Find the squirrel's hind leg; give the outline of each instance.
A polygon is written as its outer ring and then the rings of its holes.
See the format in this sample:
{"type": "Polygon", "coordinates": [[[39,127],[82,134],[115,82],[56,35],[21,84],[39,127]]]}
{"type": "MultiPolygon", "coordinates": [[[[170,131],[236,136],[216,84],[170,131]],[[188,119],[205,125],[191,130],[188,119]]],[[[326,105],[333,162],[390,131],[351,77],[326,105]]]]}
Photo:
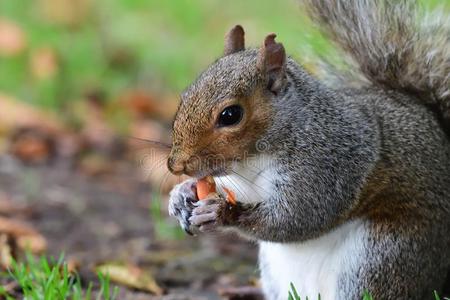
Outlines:
{"type": "Polygon", "coordinates": [[[369,224],[369,238],[365,244],[364,258],[361,265],[355,265],[339,278],[339,299],[361,299],[362,292],[367,291],[375,299],[391,299],[404,300],[434,299],[434,291],[441,292],[447,274],[449,254],[441,235],[434,230],[429,229],[427,233],[414,231],[426,231],[426,228],[412,224],[400,226],[395,226],[384,222],[379,224],[373,223],[369,224]]]}

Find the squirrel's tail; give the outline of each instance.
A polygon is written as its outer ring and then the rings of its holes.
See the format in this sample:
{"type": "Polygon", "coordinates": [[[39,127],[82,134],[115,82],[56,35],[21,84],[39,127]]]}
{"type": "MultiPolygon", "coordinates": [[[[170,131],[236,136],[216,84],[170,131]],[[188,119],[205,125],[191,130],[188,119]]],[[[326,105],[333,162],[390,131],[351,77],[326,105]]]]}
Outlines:
{"type": "Polygon", "coordinates": [[[373,84],[413,94],[419,96],[426,105],[430,105],[437,110],[445,123],[450,129],[450,19],[448,15],[435,13],[421,16],[413,0],[302,0],[313,20],[319,23],[335,42],[356,62],[362,75],[373,84]]]}

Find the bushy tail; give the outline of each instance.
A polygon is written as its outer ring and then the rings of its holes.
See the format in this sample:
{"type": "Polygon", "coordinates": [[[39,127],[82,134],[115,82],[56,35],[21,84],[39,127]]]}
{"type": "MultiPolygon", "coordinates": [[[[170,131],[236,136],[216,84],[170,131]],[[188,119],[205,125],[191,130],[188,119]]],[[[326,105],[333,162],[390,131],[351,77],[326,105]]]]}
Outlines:
{"type": "Polygon", "coordinates": [[[420,15],[414,0],[302,0],[307,10],[313,19],[318,22],[334,41],[355,61],[364,77],[374,84],[417,95],[428,105],[432,106],[439,112],[446,123],[450,126],[450,19],[448,15],[435,13],[427,15],[420,15]]]}

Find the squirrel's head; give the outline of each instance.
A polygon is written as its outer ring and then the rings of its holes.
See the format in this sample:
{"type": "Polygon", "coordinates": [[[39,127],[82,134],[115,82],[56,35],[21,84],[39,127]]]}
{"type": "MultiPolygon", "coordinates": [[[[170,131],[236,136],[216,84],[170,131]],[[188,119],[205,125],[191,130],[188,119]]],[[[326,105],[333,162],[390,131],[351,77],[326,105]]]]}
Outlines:
{"type": "Polygon", "coordinates": [[[186,174],[192,176],[218,175],[226,172],[234,162],[244,159],[255,152],[255,144],[269,126],[273,117],[271,101],[286,86],[286,54],[282,44],[275,42],[275,34],[271,34],[266,37],[260,49],[245,50],[244,31],[242,27],[237,25],[226,35],[224,55],[199,76],[197,80],[182,93],[181,100],[173,125],[173,143],[171,152],[168,159],[168,169],[175,174],[186,174]]]}

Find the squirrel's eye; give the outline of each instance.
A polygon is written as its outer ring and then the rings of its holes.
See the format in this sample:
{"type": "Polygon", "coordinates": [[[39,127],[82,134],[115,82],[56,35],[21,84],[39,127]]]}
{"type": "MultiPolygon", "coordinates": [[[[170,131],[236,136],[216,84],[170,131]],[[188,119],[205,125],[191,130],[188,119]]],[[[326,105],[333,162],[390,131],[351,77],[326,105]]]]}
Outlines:
{"type": "Polygon", "coordinates": [[[230,126],[238,124],[241,120],[243,116],[243,108],[239,105],[233,105],[225,108],[220,114],[217,122],[217,126],[219,127],[230,126]]]}

